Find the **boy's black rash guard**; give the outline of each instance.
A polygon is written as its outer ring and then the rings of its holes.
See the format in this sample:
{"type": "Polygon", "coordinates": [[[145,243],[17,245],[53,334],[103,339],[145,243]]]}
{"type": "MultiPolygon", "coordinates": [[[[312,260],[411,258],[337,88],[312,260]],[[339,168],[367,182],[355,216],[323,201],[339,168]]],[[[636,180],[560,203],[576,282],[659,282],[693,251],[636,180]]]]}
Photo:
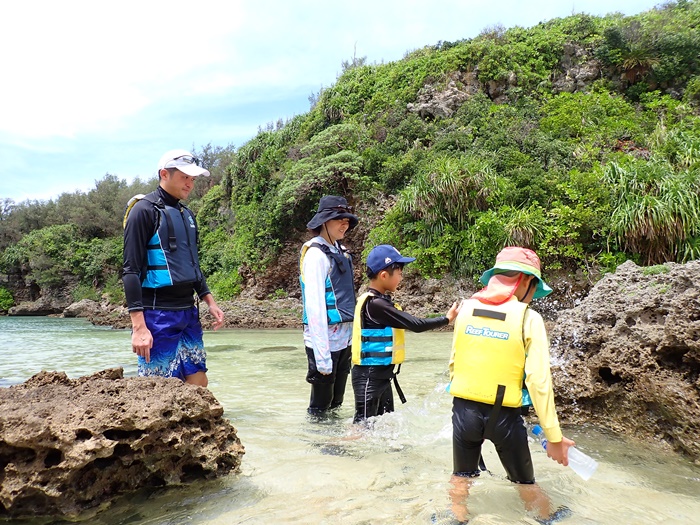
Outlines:
{"type": "Polygon", "coordinates": [[[394,328],[404,329],[418,333],[448,325],[450,321],[444,316],[440,316],[435,318],[423,319],[415,317],[408,313],[394,307],[394,304],[390,296],[381,294],[377,290],[371,289],[380,296],[374,297],[366,303],[362,318],[364,328],[383,328],[387,326],[394,328]]]}
{"type": "MultiPolygon", "coordinates": [[[[379,295],[367,301],[362,313],[362,324],[364,328],[383,328],[387,326],[408,330],[419,333],[449,324],[449,320],[444,316],[427,319],[417,318],[408,313],[394,307],[394,303],[389,295],[380,294],[377,290],[369,288],[379,295]]],[[[357,365],[357,374],[364,376],[371,375],[377,379],[387,379],[393,376],[395,365],[363,366],[357,365]]]]}
{"type": "MultiPolygon", "coordinates": [[[[128,311],[141,311],[145,309],[177,310],[191,308],[194,304],[194,291],[200,298],[210,293],[204,276],[200,282],[176,285],[159,288],[141,288],[141,277],[145,270],[147,263],[147,244],[153,236],[159,219],[160,213],[151,202],[141,198],[131,209],[128,216],[124,232],[124,250],[123,281],[128,311]]],[[[167,206],[179,207],[179,201],[164,190],[159,186],[156,192],[167,206]]]]}

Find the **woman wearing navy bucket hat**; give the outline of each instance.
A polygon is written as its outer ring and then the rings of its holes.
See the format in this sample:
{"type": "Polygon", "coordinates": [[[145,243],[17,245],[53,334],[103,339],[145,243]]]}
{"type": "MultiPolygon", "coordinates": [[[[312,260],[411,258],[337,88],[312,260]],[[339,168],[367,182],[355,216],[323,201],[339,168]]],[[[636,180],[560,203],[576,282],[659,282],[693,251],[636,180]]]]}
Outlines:
{"type": "Polygon", "coordinates": [[[316,235],[302,246],[300,258],[300,280],[302,293],[304,338],[308,363],[307,382],[312,385],[308,413],[312,415],[320,415],[342,404],[351,364],[351,344],[355,297],[352,257],[340,242],[348,231],[360,222],[345,198],[340,196],[326,195],[321,198],[316,213],[306,226],[316,235]]]}

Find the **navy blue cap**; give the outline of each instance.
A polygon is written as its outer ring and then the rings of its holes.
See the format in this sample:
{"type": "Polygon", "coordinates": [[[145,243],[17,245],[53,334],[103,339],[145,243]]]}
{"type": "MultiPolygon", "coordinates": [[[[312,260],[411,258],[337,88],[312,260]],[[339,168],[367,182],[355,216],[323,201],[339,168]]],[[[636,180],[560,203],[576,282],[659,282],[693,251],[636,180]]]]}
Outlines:
{"type": "Polygon", "coordinates": [[[371,272],[376,275],[382,270],[394,263],[409,263],[415,261],[416,259],[412,257],[403,257],[398,250],[392,246],[384,244],[385,245],[379,245],[373,248],[368,255],[366,263],[371,272]]]}

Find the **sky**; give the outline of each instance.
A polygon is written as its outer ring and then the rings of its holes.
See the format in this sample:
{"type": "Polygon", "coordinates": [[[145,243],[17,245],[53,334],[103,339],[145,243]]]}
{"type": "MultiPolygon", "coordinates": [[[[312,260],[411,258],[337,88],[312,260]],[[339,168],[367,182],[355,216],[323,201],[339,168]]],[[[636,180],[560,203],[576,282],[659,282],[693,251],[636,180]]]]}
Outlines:
{"type": "Polygon", "coordinates": [[[64,193],[87,192],[108,173],[129,182],[154,177],[159,157],[169,149],[198,149],[206,145],[239,147],[255,136],[259,128],[310,111],[309,96],[335,83],[343,61],[351,61],[353,56],[366,57],[367,63],[385,63],[402,59],[406,53],[439,42],[476,37],[483,29],[499,25],[529,27],[546,20],[582,12],[599,16],[616,11],[630,16],[660,4],[651,0],[433,0],[354,0],[346,3],[335,0],[149,0],[109,2],[90,0],[25,0],[1,3],[0,11],[3,27],[0,36],[3,69],[0,90],[0,200],[50,200],[64,193]]]}

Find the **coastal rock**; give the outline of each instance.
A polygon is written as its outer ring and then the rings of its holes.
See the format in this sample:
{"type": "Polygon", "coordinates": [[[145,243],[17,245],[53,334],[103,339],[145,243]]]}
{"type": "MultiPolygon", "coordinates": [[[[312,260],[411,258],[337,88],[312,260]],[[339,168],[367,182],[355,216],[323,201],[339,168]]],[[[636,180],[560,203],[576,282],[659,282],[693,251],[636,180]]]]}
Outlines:
{"type": "Polygon", "coordinates": [[[552,93],[568,92],[570,93],[587,90],[591,83],[603,76],[602,65],[599,60],[592,57],[590,53],[582,46],[569,43],[564,46],[563,53],[560,64],[561,69],[553,74],[552,81],[552,93]]]}
{"type": "MultiPolygon", "coordinates": [[[[225,313],[224,328],[253,328],[257,329],[280,328],[302,328],[302,311],[301,300],[294,298],[284,298],[264,300],[246,299],[240,299],[228,302],[223,302],[220,306],[225,313]]],[[[208,330],[214,319],[205,307],[202,311],[202,323],[204,328],[208,330]]]]}
{"type": "Polygon", "coordinates": [[[0,518],[39,516],[82,517],[103,508],[118,496],[141,488],[183,484],[198,479],[207,479],[238,471],[244,450],[230,421],[223,417],[223,408],[207,389],[164,378],[124,378],[122,369],[112,369],[74,380],[59,372],[41,372],[22,384],[0,390],[0,518]]]}
{"type": "Polygon", "coordinates": [[[601,279],[577,307],[561,313],[551,333],[553,366],[552,370],[559,413],[563,420],[574,423],[594,423],[625,434],[664,442],[698,462],[700,458],[700,304],[700,260],[684,264],[669,263],[650,267],[639,267],[629,261],[618,267],[616,272],[601,279]]]}
{"type": "Polygon", "coordinates": [[[92,324],[100,326],[110,326],[116,329],[131,329],[131,319],[127,308],[121,305],[108,305],[89,312],[87,318],[92,324]]]}
{"type": "Polygon", "coordinates": [[[48,296],[43,296],[35,301],[26,301],[10,308],[8,312],[9,316],[43,316],[61,314],[66,307],[70,304],[70,301],[64,298],[48,296]]]}
{"type": "Polygon", "coordinates": [[[63,310],[63,316],[67,318],[87,318],[102,310],[100,304],[96,301],[88,299],[83,299],[71,304],[63,310]]]}

